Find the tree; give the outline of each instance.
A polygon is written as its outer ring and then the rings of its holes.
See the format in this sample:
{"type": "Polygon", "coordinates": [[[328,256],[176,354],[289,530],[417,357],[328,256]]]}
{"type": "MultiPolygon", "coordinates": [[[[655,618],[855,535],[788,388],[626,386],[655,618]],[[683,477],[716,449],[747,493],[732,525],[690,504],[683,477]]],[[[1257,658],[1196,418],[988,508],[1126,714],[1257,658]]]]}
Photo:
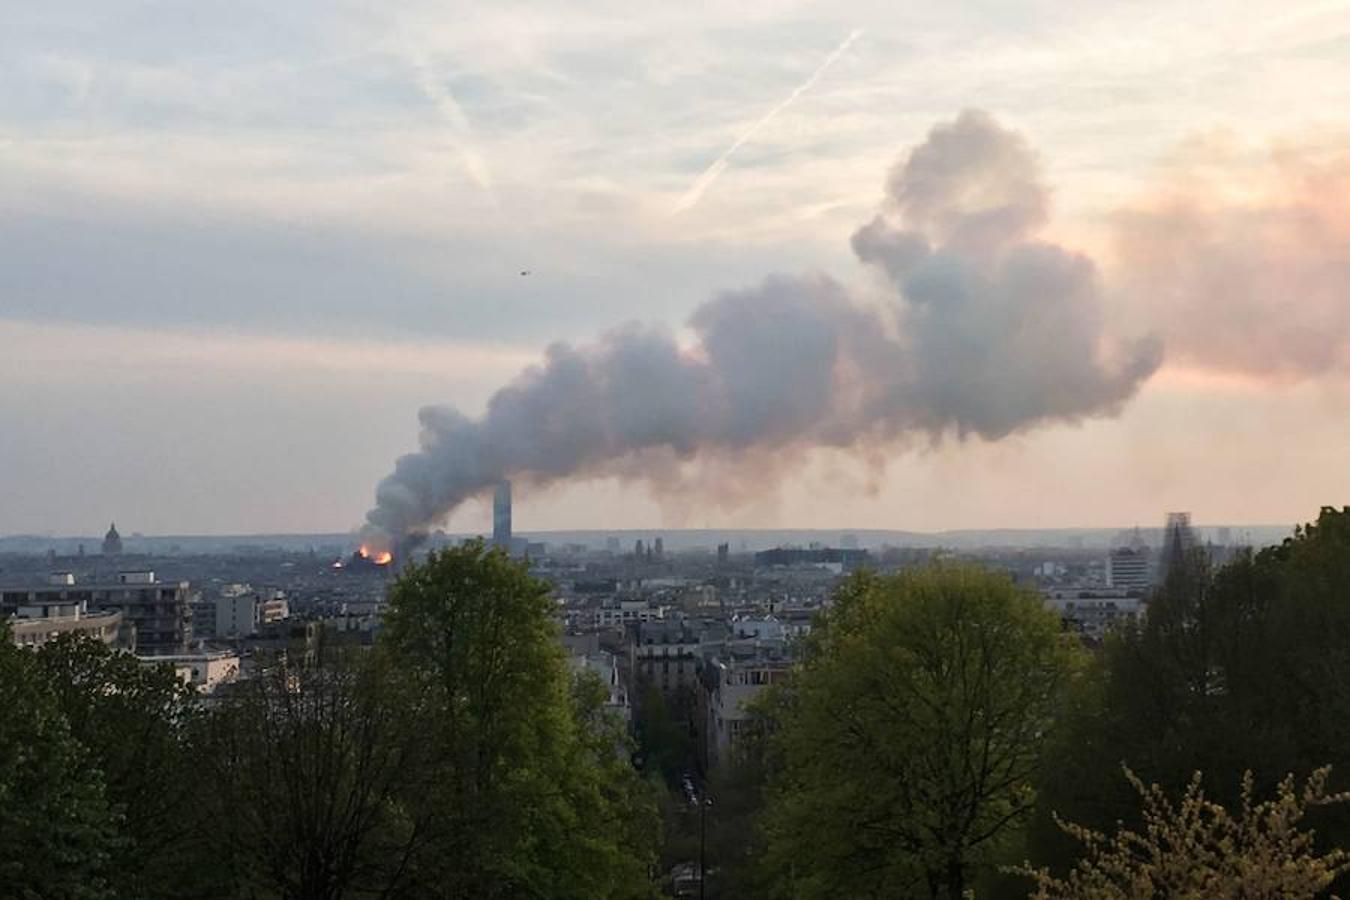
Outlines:
{"type": "Polygon", "coordinates": [[[119,827],[118,859],[109,876],[119,896],[143,898],[176,895],[175,881],[187,863],[182,848],[191,827],[190,808],[195,769],[184,749],[185,734],[196,712],[195,695],[168,667],[149,667],[132,655],[85,636],[64,635],[39,647],[32,659],[34,674],[45,683],[73,738],[100,772],[105,800],[119,827]]]}
{"type": "Polygon", "coordinates": [[[426,822],[410,815],[406,799],[429,790],[426,746],[420,723],[395,673],[381,654],[352,650],[330,653],[313,666],[293,666],[280,659],[237,687],[202,726],[197,743],[204,777],[202,835],[217,858],[209,870],[204,896],[276,897],[285,900],[338,900],[345,897],[410,897],[410,861],[427,839],[426,822]]]}
{"type": "Polygon", "coordinates": [[[706,809],[706,857],[708,876],[705,893],[708,898],[759,897],[771,893],[771,883],[759,863],[765,851],[762,835],[755,825],[763,813],[766,772],[763,738],[756,726],[759,719],[751,718],[751,727],[743,729],[729,755],[710,774],[706,792],[713,804],[706,809]]]}
{"type": "Polygon", "coordinates": [[[41,898],[68,898],[72,900],[104,900],[115,896],[110,880],[120,846],[117,831],[118,822],[105,797],[103,779],[95,758],[73,737],[69,723],[50,684],[31,652],[13,647],[7,624],[0,620],[0,883],[6,896],[30,900],[41,898]]]}
{"type": "MultiPolygon", "coordinates": [[[[1123,761],[1143,780],[1175,793],[1185,789],[1192,772],[1204,770],[1220,803],[1236,804],[1244,772],[1250,772],[1258,794],[1271,793],[1287,771],[1309,771],[1328,762],[1339,772],[1350,771],[1350,592],[1350,510],[1323,509],[1316,523],[1302,527],[1281,545],[1256,553],[1242,552],[1215,572],[1203,547],[1173,567],[1150,603],[1145,621],[1112,635],[1066,713],[1057,739],[1051,742],[1035,830],[1034,853],[1039,862],[1063,866],[1072,858],[1073,848],[1053,822],[1052,813],[1102,831],[1119,821],[1138,826],[1139,807],[1127,785],[1112,775],[1123,761]]],[[[1339,838],[1350,833],[1350,818],[1341,806],[1318,812],[1323,832],[1339,838]]]]}
{"type": "Polygon", "coordinates": [[[1312,832],[1301,827],[1310,808],[1345,802],[1350,795],[1329,793],[1326,788],[1329,769],[1316,770],[1299,791],[1291,775],[1280,781],[1273,799],[1255,803],[1252,774],[1243,777],[1237,816],[1204,795],[1199,772],[1192,777],[1178,805],[1169,800],[1166,790],[1156,784],[1147,786],[1126,767],[1125,776],[1142,801],[1142,828],[1137,831],[1122,828],[1112,837],[1081,825],[1061,824],[1065,831],[1085,848],[1086,855],[1065,878],[1055,878],[1045,869],[1022,868],[1018,871],[1036,881],[1033,900],[1147,900],[1151,898],[1226,897],[1274,900],[1316,897],[1329,888],[1339,875],[1350,872],[1350,855],[1339,849],[1318,853],[1312,832]]]}
{"type": "Polygon", "coordinates": [[[1075,664],[1074,650],[1036,597],[1014,586],[1005,576],[974,567],[943,565],[886,576],[860,574],[847,581],[806,642],[804,663],[771,703],[775,727],[767,813],[768,861],[784,893],[795,897],[924,895],[960,899],[978,870],[994,861],[1033,806],[1039,742],[1051,728],[1056,705],[1075,664]]]}
{"type": "Polygon", "coordinates": [[[654,683],[646,682],[640,686],[636,711],[636,729],[639,748],[645,769],[650,772],[659,773],[667,785],[673,786],[679,784],[680,777],[691,769],[694,763],[694,750],[688,723],[689,710],[693,707],[693,698],[686,692],[677,693],[675,704],[654,683]]]}
{"type": "Polygon", "coordinates": [[[632,766],[633,743],[619,717],[603,708],[608,692],[594,672],[582,672],[573,679],[572,696],[577,739],[571,746],[572,759],[565,767],[573,778],[571,802],[594,842],[593,851],[603,858],[596,871],[605,873],[605,884],[595,896],[644,898],[651,895],[651,872],[663,839],[654,790],[632,766]]]}
{"type": "Polygon", "coordinates": [[[430,554],[424,563],[407,565],[391,589],[384,640],[390,655],[412,678],[425,740],[436,748],[432,788],[408,801],[411,811],[431,822],[430,849],[414,861],[421,897],[596,897],[641,896],[651,892],[644,875],[652,852],[642,838],[651,817],[650,802],[634,804],[638,783],[612,765],[610,734],[597,738],[585,723],[594,717],[593,702],[574,692],[554,620],[555,607],[548,585],[530,576],[525,566],[478,541],[430,554]]]}

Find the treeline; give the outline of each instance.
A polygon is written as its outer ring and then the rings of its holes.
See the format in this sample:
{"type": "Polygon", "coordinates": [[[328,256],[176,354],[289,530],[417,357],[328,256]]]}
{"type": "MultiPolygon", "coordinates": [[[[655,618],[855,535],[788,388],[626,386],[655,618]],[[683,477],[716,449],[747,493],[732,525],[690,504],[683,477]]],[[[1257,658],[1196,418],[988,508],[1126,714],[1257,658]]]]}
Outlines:
{"type": "Polygon", "coordinates": [[[761,705],[758,733],[717,786],[755,826],[720,836],[710,882],[713,896],[999,898],[1318,897],[1347,872],[1350,820],[1342,795],[1350,777],[1350,511],[1326,510],[1281,546],[1241,555],[1215,572],[1201,548],[1173,564],[1142,622],[1119,629],[1096,652],[1083,649],[1033,595],[984,569],[945,565],[888,576],[861,574],[847,582],[804,645],[804,660],[787,684],[770,692],[761,705]]]}
{"type": "Polygon", "coordinates": [[[624,730],[601,711],[606,694],[595,679],[573,678],[556,636],[549,590],[518,565],[478,544],[442,552],[405,571],[392,589],[385,631],[374,649],[316,649],[294,653],[205,706],[167,670],[146,668],[132,657],[86,640],[57,640],[35,651],[16,649],[0,634],[0,896],[8,898],[333,898],[651,897],[659,831],[653,795],[629,762],[624,730]]]}

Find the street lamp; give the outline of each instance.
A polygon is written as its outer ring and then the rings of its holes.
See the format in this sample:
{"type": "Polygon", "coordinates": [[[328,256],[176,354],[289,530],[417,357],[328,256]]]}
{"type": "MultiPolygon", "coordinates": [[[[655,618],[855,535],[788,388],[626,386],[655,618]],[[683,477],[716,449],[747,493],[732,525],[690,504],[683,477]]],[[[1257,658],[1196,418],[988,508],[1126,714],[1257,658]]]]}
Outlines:
{"type": "Polygon", "coordinates": [[[699,867],[699,900],[705,900],[706,866],[706,812],[713,804],[712,798],[704,798],[699,802],[700,816],[700,844],[699,867]]]}

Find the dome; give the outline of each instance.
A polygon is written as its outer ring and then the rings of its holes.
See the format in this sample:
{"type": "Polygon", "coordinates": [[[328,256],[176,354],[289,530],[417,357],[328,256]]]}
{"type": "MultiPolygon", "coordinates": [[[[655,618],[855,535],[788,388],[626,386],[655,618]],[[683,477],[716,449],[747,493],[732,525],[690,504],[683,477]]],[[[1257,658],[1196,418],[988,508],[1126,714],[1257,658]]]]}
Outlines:
{"type": "Polygon", "coordinates": [[[114,523],[110,523],[110,527],[104,538],[102,545],[102,551],[104,555],[119,555],[122,551],[122,541],[114,523]]]}

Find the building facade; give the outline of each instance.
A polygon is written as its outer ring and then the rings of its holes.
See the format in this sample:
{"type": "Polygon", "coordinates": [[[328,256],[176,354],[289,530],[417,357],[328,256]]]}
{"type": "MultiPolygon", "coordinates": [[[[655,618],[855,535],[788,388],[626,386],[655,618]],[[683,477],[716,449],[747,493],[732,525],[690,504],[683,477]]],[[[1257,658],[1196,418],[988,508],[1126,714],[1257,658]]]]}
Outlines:
{"type": "Polygon", "coordinates": [[[702,664],[700,635],[688,622],[682,619],[665,619],[639,623],[634,627],[630,658],[637,681],[649,683],[666,693],[697,685],[702,664]]]}
{"type": "Polygon", "coordinates": [[[153,571],[120,572],[114,580],[77,583],[73,576],[62,573],[51,578],[44,585],[24,588],[6,588],[0,595],[0,602],[6,607],[57,607],[79,605],[87,611],[120,612],[119,644],[142,655],[160,655],[186,652],[192,637],[192,618],[189,582],[160,582],[153,571]]]}
{"type": "Polygon", "coordinates": [[[254,635],[264,626],[274,624],[287,618],[289,613],[288,603],[283,592],[272,589],[256,591],[246,585],[229,585],[215,601],[214,635],[220,639],[236,639],[254,635]]]}
{"type": "Polygon", "coordinates": [[[73,588],[74,578],[66,572],[51,576],[47,587],[59,589],[55,591],[34,591],[6,590],[0,593],[0,620],[8,618],[12,642],[19,647],[36,648],[64,634],[77,634],[109,644],[116,643],[122,631],[122,614],[117,611],[89,610],[87,597],[77,593],[73,596],[63,595],[59,588],[73,588]]]}
{"type": "Polygon", "coordinates": [[[714,659],[709,665],[711,683],[707,699],[706,747],[707,765],[714,767],[729,760],[751,725],[750,703],[768,686],[783,681],[790,673],[791,663],[786,657],[773,658],[758,652],[752,652],[745,655],[714,659]]]}
{"type": "Polygon", "coordinates": [[[240,660],[238,655],[228,651],[206,651],[198,653],[150,656],[140,656],[143,664],[172,666],[176,675],[183,683],[192,687],[200,693],[211,693],[221,685],[236,680],[240,672],[240,660]]]}
{"type": "Polygon", "coordinates": [[[1153,582],[1151,562],[1147,550],[1128,547],[1113,549],[1107,558],[1106,581],[1108,587],[1129,591],[1133,590],[1143,592],[1149,590],[1153,582]]]}
{"type": "Polygon", "coordinates": [[[1090,638],[1100,639],[1112,628],[1124,621],[1138,619],[1144,608],[1144,599],[1139,592],[1112,588],[1105,589],[1066,588],[1045,590],[1042,594],[1047,607],[1058,613],[1065,626],[1090,638]]]}

